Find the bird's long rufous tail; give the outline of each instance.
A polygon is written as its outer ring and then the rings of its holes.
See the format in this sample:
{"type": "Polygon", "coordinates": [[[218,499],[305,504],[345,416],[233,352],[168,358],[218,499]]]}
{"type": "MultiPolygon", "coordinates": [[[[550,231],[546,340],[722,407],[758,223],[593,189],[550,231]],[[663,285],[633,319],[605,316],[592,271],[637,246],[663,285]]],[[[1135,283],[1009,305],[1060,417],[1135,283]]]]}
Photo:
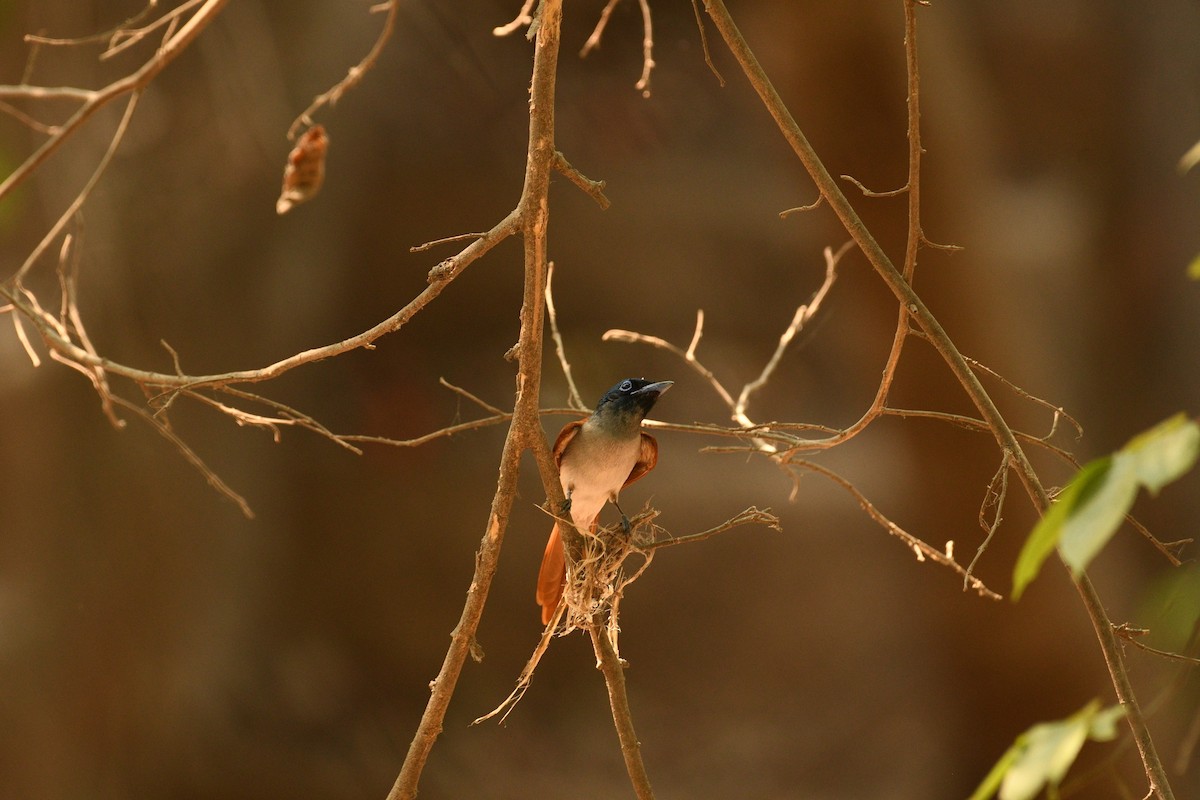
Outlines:
{"type": "MultiPolygon", "coordinates": [[[[566,577],[565,551],[559,525],[557,522],[551,532],[539,571],[536,599],[542,610],[542,625],[548,624],[561,599],[564,592],[566,577]]],[[[598,522],[594,519],[589,529],[594,536],[598,529],[598,522]]]]}
{"type": "Polygon", "coordinates": [[[566,570],[564,549],[559,527],[556,522],[551,532],[539,571],[536,595],[536,599],[542,610],[541,614],[543,626],[549,622],[563,594],[566,570]]]}

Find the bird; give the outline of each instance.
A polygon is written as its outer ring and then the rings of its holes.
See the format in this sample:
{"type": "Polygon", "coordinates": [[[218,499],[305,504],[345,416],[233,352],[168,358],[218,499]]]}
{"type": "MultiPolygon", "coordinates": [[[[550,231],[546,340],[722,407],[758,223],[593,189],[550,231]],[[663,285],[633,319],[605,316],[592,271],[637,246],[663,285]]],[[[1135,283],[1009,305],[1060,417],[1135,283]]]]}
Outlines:
{"type": "MultiPolygon", "coordinates": [[[[628,378],[617,383],[601,397],[594,411],[589,417],[567,423],[557,436],[552,453],[560,472],[561,483],[566,499],[564,510],[578,530],[596,532],[598,513],[610,501],[620,511],[618,496],[621,489],[641,478],[656,466],[659,448],[654,437],[641,430],[641,423],[661,395],[673,385],[673,381],[651,381],[628,378]]],[[[551,532],[539,571],[536,595],[543,626],[550,621],[564,591],[566,564],[560,525],[556,523],[551,532]]],[[[627,533],[631,524],[621,511],[622,526],[627,533]]]]}

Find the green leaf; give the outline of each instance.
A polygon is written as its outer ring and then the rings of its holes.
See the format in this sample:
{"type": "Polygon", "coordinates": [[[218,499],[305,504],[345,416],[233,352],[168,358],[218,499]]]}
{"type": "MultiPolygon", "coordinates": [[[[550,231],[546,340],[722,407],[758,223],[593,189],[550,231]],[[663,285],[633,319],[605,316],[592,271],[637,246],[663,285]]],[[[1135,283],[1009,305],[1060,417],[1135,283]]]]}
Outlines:
{"type": "Polygon", "coordinates": [[[1184,414],[1180,413],[1149,430],[1135,437],[1120,451],[1120,455],[1130,457],[1138,479],[1152,494],[1157,494],[1163,486],[1180,478],[1194,465],[1200,452],[1200,427],[1184,414]]]}
{"type": "Polygon", "coordinates": [[[1095,493],[1095,487],[1104,480],[1112,465],[1112,458],[1107,456],[1088,463],[1062,491],[1055,502],[1043,516],[1027,539],[1018,557],[1014,571],[1012,600],[1018,600],[1025,588],[1036,576],[1045,560],[1058,544],[1065,524],[1078,504],[1095,493]]]}
{"type": "Polygon", "coordinates": [[[1022,738],[1018,737],[1017,741],[1009,748],[993,767],[978,788],[971,795],[967,800],[987,800],[996,794],[1006,774],[1021,752],[1023,744],[1022,738]]]}
{"type": "Polygon", "coordinates": [[[1183,414],[1178,414],[1130,440],[1126,446],[1112,455],[1089,462],[1064,489],[1027,538],[1014,568],[1013,601],[1017,600],[1036,575],[1054,547],[1058,546],[1064,560],[1076,575],[1082,573],[1117,530],[1134,502],[1139,486],[1143,486],[1153,495],[1191,469],[1200,454],[1200,426],[1183,414]]]}
{"type": "Polygon", "coordinates": [[[1189,263],[1187,270],[1187,276],[1192,280],[1200,280],[1200,253],[1189,263]]]}
{"type": "Polygon", "coordinates": [[[1031,800],[1047,785],[1057,788],[1087,740],[1108,741],[1116,736],[1116,722],[1124,716],[1124,709],[1117,705],[1101,711],[1099,700],[1094,700],[1065,720],[1037,724],[1018,736],[1012,746],[1003,755],[971,796],[970,800],[987,800],[999,791],[1000,800],[1031,800]]]}
{"type": "Polygon", "coordinates": [[[1193,561],[1180,567],[1165,571],[1150,586],[1137,617],[1148,620],[1151,633],[1148,639],[1158,649],[1180,653],[1184,651],[1200,619],[1200,563],[1193,561]]]}
{"type": "Polygon", "coordinates": [[[1111,458],[1110,467],[1086,499],[1081,499],[1071,511],[1061,530],[1059,548],[1063,558],[1075,574],[1080,574],[1118,529],[1135,499],[1138,487],[1138,477],[1129,459],[1119,452],[1111,458]]]}
{"type": "Polygon", "coordinates": [[[1111,741],[1117,737],[1117,725],[1125,716],[1125,710],[1123,706],[1117,705],[1097,712],[1090,722],[1088,738],[1094,741],[1111,741]]]}

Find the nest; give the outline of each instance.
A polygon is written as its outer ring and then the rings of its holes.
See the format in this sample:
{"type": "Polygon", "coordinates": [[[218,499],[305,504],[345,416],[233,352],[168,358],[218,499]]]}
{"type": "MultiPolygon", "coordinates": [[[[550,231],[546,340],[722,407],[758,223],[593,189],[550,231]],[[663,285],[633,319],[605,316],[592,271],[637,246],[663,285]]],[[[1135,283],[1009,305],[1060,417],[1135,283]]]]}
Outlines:
{"type": "Polygon", "coordinates": [[[620,524],[599,528],[595,532],[581,531],[582,546],[577,558],[568,558],[567,573],[563,596],[533,653],[522,672],[513,691],[496,709],[474,720],[473,725],[495,717],[502,723],[526,692],[541,657],[555,634],[561,636],[576,630],[592,631],[601,628],[619,659],[618,632],[619,604],[625,588],[643,574],[652,560],[654,551],[645,547],[665,532],[653,523],[660,512],[647,506],[631,519],[628,534],[620,524]],[[624,563],[632,555],[641,556],[642,562],[634,571],[624,563]]]}
{"type": "Polygon", "coordinates": [[[575,630],[585,630],[603,622],[615,649],[618,629],[619,604],[625,588],[639,578],[650,564],[654,552],[643,547],[655,540],[661,530],[654,522],[660,512],[647,506],[631,519],[629,533],[619,524],[602,527],[593,532],[581,530],[582,548],[574,559],[568,559],[566,581],[562,602],[551,625],[556,635],[564,635],[575,630]],[[638,555],[643,560],[633,570],[625,564],[630,555],[638,555]]]}

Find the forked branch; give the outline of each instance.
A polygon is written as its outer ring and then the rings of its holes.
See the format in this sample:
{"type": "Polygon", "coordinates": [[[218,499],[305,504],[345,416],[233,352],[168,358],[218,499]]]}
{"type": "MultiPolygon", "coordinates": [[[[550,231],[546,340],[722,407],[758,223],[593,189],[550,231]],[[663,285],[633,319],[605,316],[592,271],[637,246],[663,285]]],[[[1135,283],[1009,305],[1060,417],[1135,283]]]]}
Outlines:
{"type": "MultiPolygon", "coordinates": [[[[759,63],[722,0],[705,0],[705,7],[724,40],[780,130],[834,212],[906,312],[911,315],[976,406],[1002,450],[1011,454],[1013,466],[1038,514],[1046,512],[1050,499],[1019,441],[967,362],[935,316],[878,244],[816,154],[759,63]]],[[[1075,579],[1075,585],[1089,614],[1118,697],[1127,710],[1126,717],[1138,746],[1151,792],[1162,800],[1173,800],[1173,793],[1139,706],[1124,663],[1124,658],[1100,599],[1086,574],[1075,579]]],[[[916,52],[916,0],[905,0],[906,46],[916,52]]],[[[914,94],[910,73],[910,97],[914,94]]]]}

